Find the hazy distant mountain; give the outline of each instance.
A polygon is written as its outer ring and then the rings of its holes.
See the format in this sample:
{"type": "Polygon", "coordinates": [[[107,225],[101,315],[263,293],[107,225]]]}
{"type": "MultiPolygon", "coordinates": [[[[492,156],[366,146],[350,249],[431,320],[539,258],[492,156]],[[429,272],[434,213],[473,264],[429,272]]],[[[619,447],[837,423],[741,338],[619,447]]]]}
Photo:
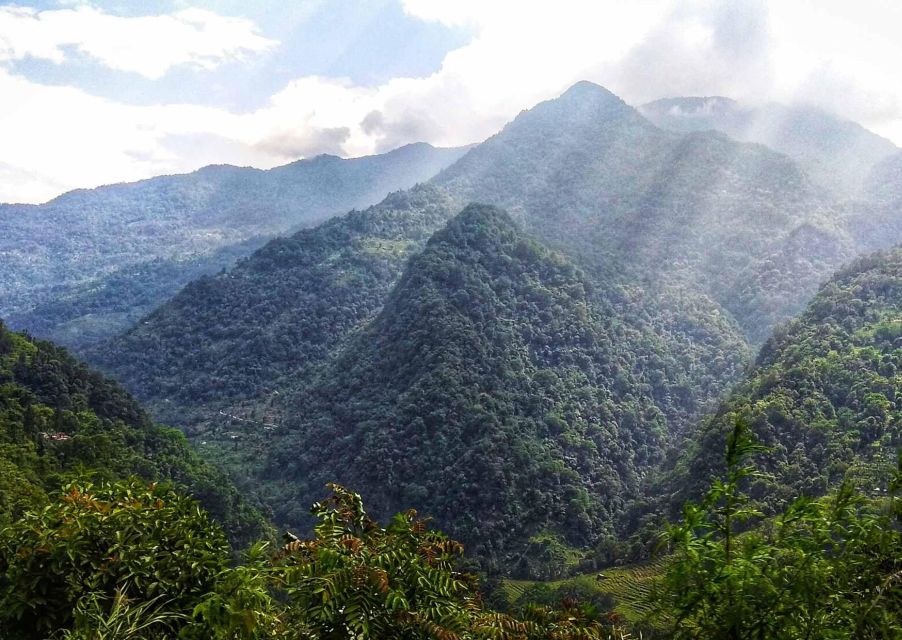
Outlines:
{"type": "Polygon", "coordinates": [[[892,204],[897,203],[902,203],[902,150],[897,153],[888,157],[873,167],[865,186],[865,193],[868,198],[879,202],[892,204]]]}
{"type": "Polygon", "coordinates": [[[843,224],[863,253],[888,249],[902,242],[902,151],[876,164],[865,183],[861,200],[849,203],[844,209],[843,224]]]}
{"type": "Polygon", "coordinates": [[[77,347],[92,343],[121,331],[203,273],[214,273],[260,246],[267,238],[382,199],[388,193],[426,180],[459,157],[465,149],[438,149],[418,143],[381,155],[346,160],[324,155],[265,171],[228,166],[211,166],[192,173],[68,193],[40,206],[0,205],[0,312],[14,325],[77,347]]]}
{"type": "Polygon", "coordinates": [[[681,288],[687,286],[731,313],[754,343],[765,339],[773,325],[799,311],[821,280],[855,251],[837,225],[838,213],[792,160],[759,146],[737,143],[714,131],[679,134],[660,130],[611,93],[591,83],[580,83],[556,100],[543,103],[521,115],[496,136],[479,145],[437,177],[434,182],[462,195],[461,200],[483,202],[505,207],[536,237],[572,254],[608,279],[633,281],[658,297],[681,292],[662,306],[691,317],[692,311],[679,308],[686,300],[681,288]],[[760,303],[752,316],[742,298],[787,251],[798,257],[763,289],[754,291],[760,303]],[[815,247],[797,246],[806,237],[815,241],[815,247]]]}
{"type": "Polygon", "coordinates": [[[856,123],[838,118],[822,110],[812,107],[771,104],[759,107],[749,107],[723,97],[682,97],[659,100],[640,107],[640,112],[661,128],[682,132],[713,130],[720,131],[737,140],[763,144],[796,160],[819,186],[840,197],[858,197],[873,167],[899,150],[893,143],[869,131],[856,123]]]}

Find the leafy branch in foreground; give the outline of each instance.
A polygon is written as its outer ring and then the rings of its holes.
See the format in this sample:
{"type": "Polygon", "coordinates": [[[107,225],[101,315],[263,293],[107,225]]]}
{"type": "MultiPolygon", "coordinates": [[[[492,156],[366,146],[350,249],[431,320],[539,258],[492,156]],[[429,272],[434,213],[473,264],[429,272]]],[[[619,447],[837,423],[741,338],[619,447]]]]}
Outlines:
{"type": "Polygon", "coordinates": [[[175,627],[187,618],[184,614],[167,609],[172,603],[161,596],[148,601],[132,604],[122,591],[117,591],[111,602],[97,594],[91,594],[77,604],[74,613],[74,628],[63,631],[59,636],[60,640],[164,640],[166,630],[175,627]]]}
{"type": "Polygon", "coordinates": [[[318,520],[313,541],[290,540],[277,562],[285,568],[280,580],[289,598],[287,619],[308,627],[311,639],[378,638],[458,640],[489,638],[509,640],[607,638],[620,632],[586,616],[576,606],[554,611],[535,607],[519,619],[485,609],[474,577],[456,570],[457,560],[464,550],[460,544],[432,530],[412,510],[396,515],[384,529],[366,515],[359,495],[332,484],[333,495],[312,509],[318,520]]]}
{"type": "Polygon", "coordinates": [[[312,508],[318,522],[312,540],[291,539],[274,555],[263,542],[251,548],[243,565],[229,567],[230,551],[222,533],[196,504],[165,486],[147,485],[134,479],[100,486],[73,484],[41,511],[27,513],[21,522],[0,530],[0,636],[7,640],[176,640],[355,640],[391,638],[401,640],[588,640],[626,637],[621,630],[602,622],[596,613],[569,603],[560,609],[530,608],[519,619],[485,608],[474,577],[457,570],[462,545],[431,530],[412,510],[395,516],[385,529],[367,516],[359,495],[332,484],[332,496],[312,508]]]}
{"type": "Polygon", "coordinates": [[[201,595],[214,588],[214,578],[229,565],[229,546],[222,532],[193,501],[178,494],[170,486],[150,484],[134,479],[111,484],[72,484],[65,488],[60,498],[41,510],[29,513],[0,532],[0,635],[4,638],[42,639],[59,630],[72,628],[79,614],[95,613],[99,616],[123,613],[124,602],[151,607],[145,614],[182,613],[201,595]],[[164,597],[165,607],[157,600],[164,597]]]}
{"type": "Polygon", "coordinates": [[[825,499],[799,498],[774,520],[763,520],[742,489],[743,482],[759,473],[746,460],[763,449],[753,442],[745,424],[737,421],[728,439],[726,479],[716,481],[701,503],[685,505],[682,523],[667,530],[674,556],[657,597],[661,619],[672,627],[673,637],[736,640],[821,638],[889,639],[902,637],[902,509],[897,495],[902,483],[902,454],[895,477],[888,483],[886,497],[868,498],[857,494],[847,483],[825,499]]]}

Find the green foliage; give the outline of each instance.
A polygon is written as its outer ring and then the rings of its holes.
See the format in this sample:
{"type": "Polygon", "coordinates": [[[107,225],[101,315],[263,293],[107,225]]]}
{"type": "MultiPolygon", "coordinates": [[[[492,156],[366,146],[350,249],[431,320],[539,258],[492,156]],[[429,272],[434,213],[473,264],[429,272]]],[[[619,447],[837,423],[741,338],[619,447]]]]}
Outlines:
{"type": "Polygon", "coordinates": [[[112,604],[108,604],[108,600],[92,593],[81,600],[75,607],[73,628],[63,630],[57,635],[62,640],[165,640],[167,636],[166,630],[178,625],[186,619],[184,615],[166,608],[170,604],[160,596],[147,602],[133,603],[122,592],[118,591],[112,598],[112,604]]]}
{"type": "Polygon", "coordinates": [[[202,599],[190,613],[192,622],[181,633],[180,637],[186,640],[256,640],[266,638],[297,638],[307,631],[305,625],[293,631],[283,622],[284,608],[276,598],[277,593],[285,600],[281,589],[280,568],[272,564],[268,551],[269,542],[260,542],[249,548],[241,564],[221,572],[217,577],[215,588],[202,599]]]}
{"type": "Polygon", "coordinates": [[[189,283],[206,275],[214,274],[232,266],[239,259],[248,255],[265,243],[265,238],[254,237],[203,254],[172,258],[148,257],[146,261],[122,266],[98,279],[74,282],[64,287],[54,288],[54,295],[48,299],[36,295],[38,302],[35,306],[8,315],[7,320],[10,325],[67,347],[79,354],[86,352],[91,346],[123,333],[189,283]]]}
{"type": "Polygon", "coordinates": [[[161,485],[148,485],[136,480],[112,485],[69,485],[61,498],[38,512],[30,512],[0,532],[0,572],[3,576],[3,588],[0,597],[0,629],[5,637],[43,638],[52,630],[69,628],[77,617],[97,618],[109,604],[108,615],[119,624],[124,601],[137,601],[153,608],[154,599],[164,598],[167,610],[185,610],[213,587],[213,580],[225,567],[229,557],[227,540],[196,503],[161,485]]]}
{"type": "Polygon", "coordinates": [[[396,515],[384,530],[366,516],[360,496],[333,485],[334,494],[327,502],[315,504],[312,511],[318,520],[314,542],[292,541],[286,545],[284,580],[291,604],[292,615],[308,624],[316,637],[385,637],[410,638],[439,636],[445,633],[461,634],[470,625],[471,611],[475,606],[473,585],[465,576],[454,571],[454,557],[462,551],[461,545],[426,530],[425,524],[411,512],[396,515]]]}
{"type": "Polygon", "coordinates": [[[147,602],[135,604],[131,602],[121,593],[117,593],[112,600],[112,605],[108,605],[103,599],[97,597],[93,594],[77,605],[75,611],[75,622],[73,628],[63,630],[59,635],[60,640],[166,640],[168,634],[166,630],[178,625],[185,619],[185,615],[165,609],[167,603],[160,597],[147,602]]]}
{"type": "Polygon", "coordinates": [[[715,483],[699,504],[686,503],[682,522],[668,530],[673,558],[667,569],[659,603],[664,622],[672,625],[673,638],[750,639],[844,638],[899,638],[902,634],[902,503],[896,493],[902,479],[902,457],[886,498],[871,501],[855,493],[847,483],[824,499],[799,498],[774,520],[763,521],[742,488],[757,472],[746,460],[761,448],[753,443],[747,426],[738,421],[727,440],[726,478],[715,483]]]}
{"type": "Polygon", "coordinates": [[[485,608],[474,577],[457,570],[461,545],[431,530],[411,511],[396,515],[384,529],[366,515],[360,496],[334,485],[332,497],[312,507],[318,522],[313,540],[291,539],[276,555],[267,557],[265,544],[254,545],[242,566],[230,567],[226,539],[194,502],[167,488],[131,481],[97,487],[74,485],[42,511],[27,513],[21,522],[0,531],[0,634],[13,640],[51,637],[72,640],[323,640],[396,638],[400,640],[541,640],[596,640],[627,637],[621,629],[600,620],[596,610],[569,602],[557,608],[529,606],[517,618],[485,608]]]}
{"type": "Polygon", "coordinates": [[[318,520],[313,541],[292,540],[286,546],[278,565],[284,568],[282,578],[289,600],[286,615],[290,625],[305,626],[310,638],[325,640],[333,638],[392,638],[415,640],[445,640],[487,638],[526,640],[545,638],[609,638],[619,631],[593,620],[593,612],[571,608],[555,609],[532,607],[518,619],[484,609],[474,577],[456,571],[456,558],[463,552],[460,544],[432,531],[411,511],[397,514],[384,529],[371,520],[363,509],[360,496],[334,484],[331,498],[312,507],[318,520]]]}
{"type": "Polygon", "coordinates": [[[106,482],[136,474],[148,480],[171,480],[200,500],[226,529],[234,542],[243,546],[262,534],[267,526],[262,517],[239,493],[222,473],[200,459],[180,432],[152,424],[142,409],[121,387],[74,360],[63,350],[47,342],[35,340],[9,331],[0,322],[0,502],[0,526],[15,520],[25,511],[46,501],[46,493],[54,493],[72,477],[88,475],[106,482]]]}
{"type": "Polygon", "coordinates": [[[594,606],[598,611],[607,612],[606,618],[613,621],[619,620],[632,631],[646,633],[651,626],[653,608],[652,595],[659,586],[664,572],[664,561],[659,558],[652,562],[639,565],[606,568],[602,570],[549,582],[539,582],[503,579],[500,588],[490,595],[497,599],[499,608],[518,610],[533,603],[538,604],[553,605],[569,599],[594,606]]]}

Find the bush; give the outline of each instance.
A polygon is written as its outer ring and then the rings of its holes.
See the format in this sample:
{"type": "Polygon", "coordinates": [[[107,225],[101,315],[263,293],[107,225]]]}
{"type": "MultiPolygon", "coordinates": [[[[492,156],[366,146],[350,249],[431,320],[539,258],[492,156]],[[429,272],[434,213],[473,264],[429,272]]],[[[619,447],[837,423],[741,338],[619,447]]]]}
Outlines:
{"type": "Polygon", "coordinates": [[[42,510],[26,514],[20,521],[0,531],[0,575],[4,576],[0,592],[0,638],[45,639],[50,632],[71,628],[77,609],[89,606],[112,609],[124,598],[131,604],[158,602],[171,611],[189,611],[200,598],[213,589],[215,577],[228,566],[229,548],[223,533],[191,499],[180,496],[169,486],[149,484],[134,479],[110,484],[73,484],[66,487],[59,499],[42,510]]]}

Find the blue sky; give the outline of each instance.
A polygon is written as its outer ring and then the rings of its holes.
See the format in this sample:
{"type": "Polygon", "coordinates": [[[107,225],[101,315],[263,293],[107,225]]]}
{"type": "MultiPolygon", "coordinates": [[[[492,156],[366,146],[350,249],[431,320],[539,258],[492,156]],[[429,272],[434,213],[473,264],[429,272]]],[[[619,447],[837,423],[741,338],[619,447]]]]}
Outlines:
{"type": "MultiPolygon", "coordinates": [[[[13,61],[10,69],[37,82],[60,85],[75,85],[93,94],[132,104],[151,104],[180,101],[225,107],[240,113],[263,107],[271,95],[299,76],[343,77],[360,86],[376,86],[395,77],[422,77],[438,71],[445,55],[451,50],[465,45],[473,36],[472,30],[419,20],[406,14],[395,0],[308,0],[300,2],[273,1],[241,2],[229,0],[192,2],[93,2],[93,6],[113,15],[123,16],[162,15],[174,13],[188,6],[252,21],[263,35],[278,42],[277,46],[252,58],[225,63],[212,70],[176,66],[162,78],[150,79],[129,71],[112,69],[88,56],[75,54],[68,64],[62,65],[46,59],[29,58],[13,61]]],[[[34,8],[47,10],[60,9],[59,1],[28,3],[34,8]]]]}
{"type": "Polygon", "coordinates": [[[645,0],[415,0],[179,1],[0,0],[0,202],[41,202],[67,190],[191,170],[212,162],[269,167],[321,153],[360,156],[419,141],[447,147],[485,140],[519,112],[583,79],[604,85],[632,104],[675,95],[725,95],[749,103],[769,101],[812,104],[861,123],[902,145],[902,3],[879,0],[645,0]]]}

